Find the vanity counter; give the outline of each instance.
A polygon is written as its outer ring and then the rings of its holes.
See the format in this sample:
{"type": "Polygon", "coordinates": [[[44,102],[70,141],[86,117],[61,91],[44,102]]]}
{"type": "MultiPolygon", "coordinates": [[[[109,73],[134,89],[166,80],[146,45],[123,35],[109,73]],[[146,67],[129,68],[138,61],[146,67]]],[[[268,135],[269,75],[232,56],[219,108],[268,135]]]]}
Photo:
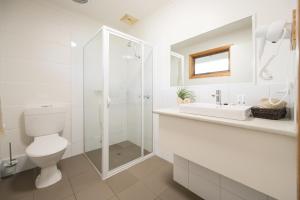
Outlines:
{"type": "Polygon", "coordinates": [[[264,132],[283,135],[292,137],[296,137],[297,135],[296,129],[295,122],[290,120],[271,120],[256,118],[250,118],[247,120],[242,121],[236,120],[228,119],[213,117],[198,115],[190,114],[179,112],[179,108],[164,108],[166,109],[161,109],[153,111],[153,113],[157,114],[170,116],[200,121],[213,123],[241,128],[249,129],[264,132]]]}

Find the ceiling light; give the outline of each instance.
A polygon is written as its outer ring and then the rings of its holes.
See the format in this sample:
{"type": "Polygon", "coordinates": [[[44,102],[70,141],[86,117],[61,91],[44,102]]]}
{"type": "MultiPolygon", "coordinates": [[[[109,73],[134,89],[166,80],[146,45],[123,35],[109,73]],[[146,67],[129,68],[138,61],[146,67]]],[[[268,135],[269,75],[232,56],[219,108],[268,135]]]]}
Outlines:
{"type": "Polygon", "coordinates": [[[138,19],[130,15],[126,14],[120,19],[120,20],[125,23],[129,25],[132,25],[136,23],[137,21],[138,23],[138,19]]]}

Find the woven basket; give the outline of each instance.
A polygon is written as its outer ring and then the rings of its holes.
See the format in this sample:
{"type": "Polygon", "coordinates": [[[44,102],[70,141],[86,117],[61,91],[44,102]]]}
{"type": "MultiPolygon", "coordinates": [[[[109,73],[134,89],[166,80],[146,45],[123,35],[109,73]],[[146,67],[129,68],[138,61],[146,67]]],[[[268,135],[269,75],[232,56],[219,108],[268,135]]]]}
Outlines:
{"type": "Polygon", "coordinates": [[[280,109],[272,109],[256,107],[252,107],[251,110],[253,117],[266,119],[277,120],[284,118],[286,117],[287,112],[285,107],[280,109]]]}

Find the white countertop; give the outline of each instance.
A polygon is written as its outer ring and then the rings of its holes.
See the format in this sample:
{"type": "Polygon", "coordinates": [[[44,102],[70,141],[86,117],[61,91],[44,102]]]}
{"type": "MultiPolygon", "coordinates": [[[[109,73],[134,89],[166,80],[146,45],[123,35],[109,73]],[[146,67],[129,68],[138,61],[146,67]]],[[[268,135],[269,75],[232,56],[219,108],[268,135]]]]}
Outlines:
{"type": "Polygon", "coordinates": [[[207,122],[214,123],[248,129],[277,134],[293,137],[297,136],[296,126],[294,121],[283,119],[285,120],[271,120],[256,118],[250,118],[247,120],[243,121],[220,118],[198,115],[188,114],[179,112],[179,108],[164,108],[166,109],[161,109],[153,111],[153,113],[183,118],[188,119],[197,120],[207,122]]]}

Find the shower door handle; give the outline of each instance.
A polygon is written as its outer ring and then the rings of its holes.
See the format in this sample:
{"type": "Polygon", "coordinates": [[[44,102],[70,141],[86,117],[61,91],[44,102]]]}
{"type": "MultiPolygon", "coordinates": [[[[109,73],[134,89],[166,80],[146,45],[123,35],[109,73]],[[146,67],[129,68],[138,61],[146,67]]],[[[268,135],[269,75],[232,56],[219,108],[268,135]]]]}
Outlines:
{"type": "Polygon", "coordinates": [[[109,108],[110,107],[111,99],[108,95],[107,100],[107,107],[109,108]]]}

